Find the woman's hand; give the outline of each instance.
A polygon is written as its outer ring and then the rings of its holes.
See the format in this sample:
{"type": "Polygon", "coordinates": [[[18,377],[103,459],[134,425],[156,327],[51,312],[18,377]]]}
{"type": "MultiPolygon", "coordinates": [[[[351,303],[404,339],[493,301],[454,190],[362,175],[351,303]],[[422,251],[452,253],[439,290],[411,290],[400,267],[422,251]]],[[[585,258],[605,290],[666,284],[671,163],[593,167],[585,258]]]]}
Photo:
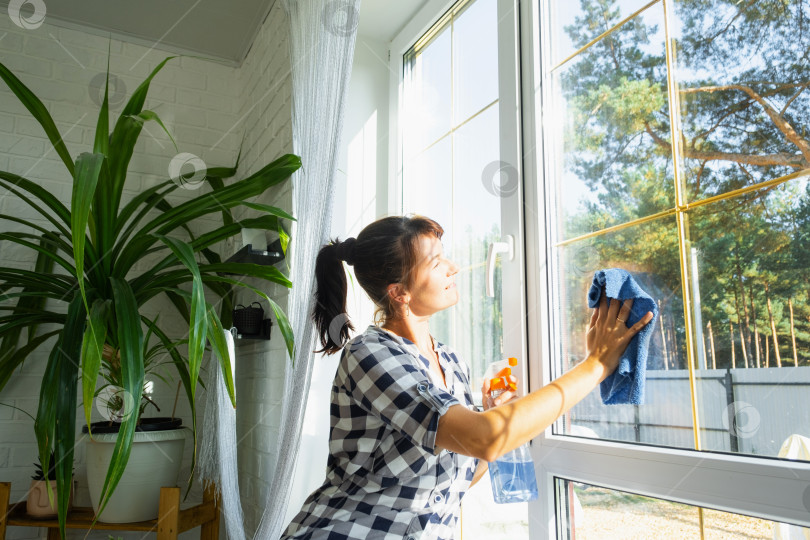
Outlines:
{"type": "Polygon", "coordinates": [[[601,296],[599,306],[594,309],[586,336],[586,343],[588,354],[588,360],[596,361],[600,363],[604,369],[600,382],[612,373],[617,367],[622,354],[631,340],[653,317],[652,312],[648,312],[636,323],[631,327],[627,327],[626,322],[633,304],[633,300],[629,299],[620,304],[618,300],[612,299],[608,305],[606,294],[603,289],[601,296]]]}
{"type": "MultiPolygon", "coordinates": [[[[501,405],[517,397],[517,393],[511,390],[506,390],[496,397],[493,398],[490,389],[490,378],[485,378],[482,385],[482,398],[484,409],[485,410],[501,405]]],[[[507,376],[507,382],[517,384],[517,379],[514,375],[507,376]]]]}

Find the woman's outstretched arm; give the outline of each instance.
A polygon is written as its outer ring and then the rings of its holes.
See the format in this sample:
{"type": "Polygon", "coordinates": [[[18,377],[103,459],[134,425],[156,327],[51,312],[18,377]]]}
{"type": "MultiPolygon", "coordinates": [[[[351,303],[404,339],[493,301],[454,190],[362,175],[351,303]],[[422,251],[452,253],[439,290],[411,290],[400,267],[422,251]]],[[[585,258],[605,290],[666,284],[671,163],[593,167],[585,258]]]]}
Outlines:
{"type": "Polygon", "coordinates": [[[599,306],[593,312],[586,338],[588,356],[584,361],[547,385],[525,396],[481,412],[473,411],[459,405],[451,407],[439,420],[436,442],[437,447],[486,460],[490,462],[539,435],[559,417],[590,393],[596,386],[616,369],[622,354],[631,340],[652,318],[652,313],[648,313],[638,322],[629,328],[625,325],[633,300],[626,300],[620,307],[618,301],[612,301],[609,306],[603,293],[599,306]]]}

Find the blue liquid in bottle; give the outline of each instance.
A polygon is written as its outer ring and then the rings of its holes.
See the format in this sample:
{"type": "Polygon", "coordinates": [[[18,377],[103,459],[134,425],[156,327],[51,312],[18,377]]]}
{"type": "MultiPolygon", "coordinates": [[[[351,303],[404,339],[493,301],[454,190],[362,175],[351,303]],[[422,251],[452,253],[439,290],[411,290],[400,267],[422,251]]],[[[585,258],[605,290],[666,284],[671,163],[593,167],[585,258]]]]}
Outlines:
{"type": "Polygon", "coordinates": [[[529,454],[528,447],[524,445],[489,464],[492,489],[495,502],[500,504],[535,500],[538,495],[534,465],[529,454]]]}

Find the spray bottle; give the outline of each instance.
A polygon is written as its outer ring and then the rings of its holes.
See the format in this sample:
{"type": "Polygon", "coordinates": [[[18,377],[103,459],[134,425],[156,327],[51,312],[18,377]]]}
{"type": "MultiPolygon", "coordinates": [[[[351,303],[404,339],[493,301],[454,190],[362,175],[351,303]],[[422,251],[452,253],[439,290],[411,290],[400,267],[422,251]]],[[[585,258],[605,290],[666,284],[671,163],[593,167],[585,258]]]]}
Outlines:
{"type": "MultiPolygon", "coordinates": [[[[489,463],[489,469],[494,499],[496,503],[526,502],[536,499],[538,495],[534,465],[530,454],[528,442],[502,456],[493,462],[489,463]]],[[[516,357],[492,363],[484,376],[490,381],[490,394],[493,399],[505,391],[515,391],[517,387],[515,381],[510,379],[513,369],[517,364],[516,357]]]]}

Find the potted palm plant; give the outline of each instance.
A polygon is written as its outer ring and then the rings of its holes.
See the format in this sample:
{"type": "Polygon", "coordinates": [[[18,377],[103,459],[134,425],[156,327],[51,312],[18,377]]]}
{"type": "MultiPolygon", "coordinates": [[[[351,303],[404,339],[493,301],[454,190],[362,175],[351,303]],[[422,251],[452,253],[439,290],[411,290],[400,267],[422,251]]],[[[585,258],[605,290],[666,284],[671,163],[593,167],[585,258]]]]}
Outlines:
{"type": "MultiPolygon", "coordinates": [[[[73,181],[69,207],[32,180],[0,170],[0,186],[12,193],[39,215],[37,221],[1,214],[0,219],[17,224],[14,231],[0,232],[0,239],[29,249],[36,257],[33,271],[0,265],[0,291],[12,305],[4,305],[0,317],[0,393],[16,369],[33,351],[55,337],[41,383],[35,430],[42,467],[49,470],[54,451],[59,519],[63,537],[76,436],[75,421],[80,381],[85,419],[92,434],[91,413],[99,373],[109,373],[111,363],[104,358],[105,345],[114,352],[120,390],[131,397],[143,394],[146,349],[144,329],[163,345],[183,386],[191,408],[191,427],[196,451],[196,388],[206,347],[216,353],[233,402],[235,390],[222,325],[230,325],[231,294],[238,288],[248,288],[269,303],[292,358],[293,334],[284,312],[272,299],[240,277],[247,276],[291,287],[291,281],[275,267],[224,261],[210,248],[246,228],[282,230],[280,220],[293,218],[278,208],[247,202],[286,180],[301,165],[298,156],[284,155],[248,177],[226,184],[223,179],[234,176],[238,166],[206,169],[206,180],[212,188],[183,203],[171,205],[166,198],[183,184],[178,178],[169,178],[125,201],[123,193],[134,148],[145,122],[155,122],[166,130],[157,114],[143,108],[151,82],[172,56],[160,63],[131,95],[111,131],[107,87],[100,107],[93,149],[72,159],[45,105],[0,62],[0,77],[42,127],[73,181]],[[183,352],[159,326],[141,311],[146,302],[161,295],[166,296],[189,325],[183,352]],[[223,225],[215,230],[195,237],[190,226],[199,217],[222,214],[223,225]],[[259,216],[236,222],[229,211],[240,204],[260,212],[259,216]],[[215,308],[221,299],[221,315],[215,308]]],[[[122,477],[132,449],[140,414],[122,415],[102,488],[98,512],[103,510],[122,477]]]]}

